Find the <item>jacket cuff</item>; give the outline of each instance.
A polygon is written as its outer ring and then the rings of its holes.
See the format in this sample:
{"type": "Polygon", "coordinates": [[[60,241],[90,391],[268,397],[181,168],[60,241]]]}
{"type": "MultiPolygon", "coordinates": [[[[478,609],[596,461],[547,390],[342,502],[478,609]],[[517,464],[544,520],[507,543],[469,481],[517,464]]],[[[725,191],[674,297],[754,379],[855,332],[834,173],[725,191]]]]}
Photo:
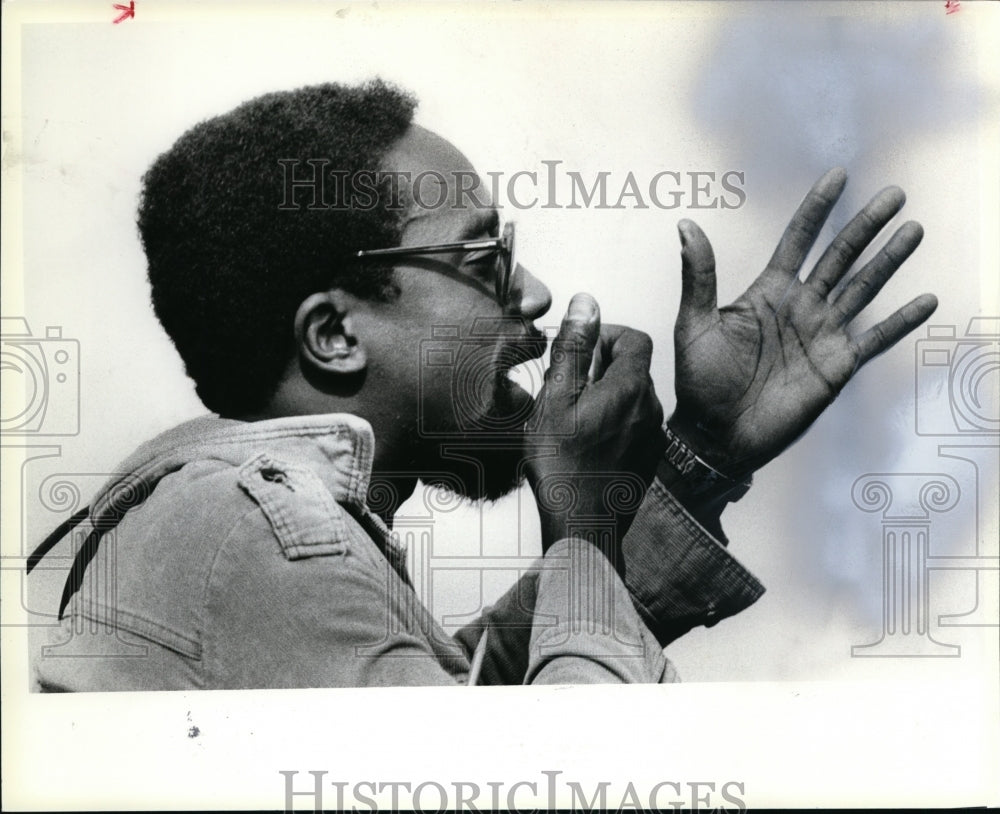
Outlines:
{"type": "Polygon", "coordinates": [[[623,543],[626,566],[626,583],[636,608],[661,645],[665,646],[696,626],[710,626],[749,607],[764,593],[764,586],[728,552],[724,545],[710,535],[670,494],[657,478],[650,488],[623,543]]]}

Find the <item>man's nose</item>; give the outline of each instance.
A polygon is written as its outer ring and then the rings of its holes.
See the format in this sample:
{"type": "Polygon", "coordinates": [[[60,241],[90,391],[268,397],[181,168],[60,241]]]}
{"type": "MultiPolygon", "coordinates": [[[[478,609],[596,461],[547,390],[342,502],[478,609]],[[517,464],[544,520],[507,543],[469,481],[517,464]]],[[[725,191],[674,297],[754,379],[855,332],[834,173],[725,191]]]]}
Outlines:
{"type": "Polygon", "coordinates": [[[547,313],[552,303],[551,291],[543,283],[521,264],[517,264],[515,270],[510,292],[509,310],[532,320],[536,319],[547,313]]]}

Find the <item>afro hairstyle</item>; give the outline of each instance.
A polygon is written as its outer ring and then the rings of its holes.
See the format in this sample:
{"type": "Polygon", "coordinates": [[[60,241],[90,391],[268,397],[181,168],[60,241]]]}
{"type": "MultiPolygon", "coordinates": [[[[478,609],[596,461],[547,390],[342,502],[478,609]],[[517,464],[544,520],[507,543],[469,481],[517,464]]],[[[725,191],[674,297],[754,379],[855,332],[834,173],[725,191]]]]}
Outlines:
{"type": "Polygon", "coordinates": [[[329,173],[348,174],[378,170],[383,157],[409,127],[417,101],[409,94],[378,79],[354,86],[330,83],[263,95],[193,127],[155,161],[144,177],[137,222],[146,257],[154,311],[179,353],[204,405],[220,415],[237,416],[265,407],[294,351],[293,321],[298,306],[309,294],[336,286],[368,299],[390,298],[394,289],[391,267],[353,264],[350,256],[361,248],[398,246],[401,230],[400,213],[383,204],[390,191],[380,183],[376,206],[357,208],[312,205],[316,190],[295,184],[293,206],[286,201],[286,167],[298,167],[294,179],[309,178],[318,158],[329,173]]]}

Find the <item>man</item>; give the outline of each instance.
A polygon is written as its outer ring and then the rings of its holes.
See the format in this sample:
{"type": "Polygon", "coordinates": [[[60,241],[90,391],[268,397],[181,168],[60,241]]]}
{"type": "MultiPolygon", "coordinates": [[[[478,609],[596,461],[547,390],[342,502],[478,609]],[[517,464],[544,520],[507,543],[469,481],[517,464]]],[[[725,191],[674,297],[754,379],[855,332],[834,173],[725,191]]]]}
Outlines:
{"type": "Polygon", "coordinates": [[[752,474],[800,435],[862,365],[927,319],[937,303],[926,294],[853,340],[844,329],[920,242],[920,225],[904,224],[873,259],[831,295],[854,261],[903,204],[899,189],[882,191],[838,236],[803,283],[796,275],[846,180],[842,171],[828,172],[805,198],[763,274],[734,305],[717,310],[712,248],[695,223],[682,221],[682,300],[675,331],[677,409],[665,427],[649,375],[650,339],[625,327],[601,325],[597,304],[587,294],[574,297],[555,340],[544,386],[534,402],[506,376],[513,364],[542,356],[545,340],[533,324],[552,304],[545,285],[513,260],[512,231],[501,231],[495,207],[470,204],[458,182],[472,167],[450,143],[412,124],[413,99],[378,81],[357,88],[325,85],[262,97],[189,130],[147,173],[139,219],[156,314],[174,342],[205,405],[220,415],[180,426],[141,448],[95,498],[74,544],[68,523],[48,539],[30,565],[57,543],[75,554],[58,609],[62,623],[37,667],[39,685],[46,690],[154,689],[670,680],[661,647],[696,624],[711,624],[752,604],[763,588],[724,551],[720,516],[725,504],[746,492],[752,474]],[[419,478],[476,500],[498,498],[527,478],[539,506],[543,556],[491,610],[450,638],[417,601],[388,526],[419,478]],[[354,180],[375,169],[380,175],[371,203],[326,201],[327,182],[354,180]],[[407,182],[417,178],[442,179],[432,208],[407,182]],[[440,352],[435,365],[418,355],[425,346],[440,352]],[[288,167],[321,172],[287,180],[288,167]]]}

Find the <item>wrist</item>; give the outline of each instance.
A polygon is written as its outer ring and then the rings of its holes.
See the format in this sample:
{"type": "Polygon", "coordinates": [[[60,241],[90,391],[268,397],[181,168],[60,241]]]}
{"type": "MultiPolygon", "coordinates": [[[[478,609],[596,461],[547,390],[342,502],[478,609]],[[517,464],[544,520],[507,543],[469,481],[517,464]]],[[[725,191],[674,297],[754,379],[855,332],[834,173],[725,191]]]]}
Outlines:
{"type": "Polygon", "coordinates": [[[722,528],[721,515],[728,502],[725,491],[720,487],[717,493],[695,493],[685,481],[683,475],[667,461],[662,459],[657,470],[657,478],[674,501],[678,504],[710,534],[725,545],[726,537],[722,528]]]}
{"type": "Polygon", "coordinates": [[[721,539],[725,539],[720,522],[721,513],[727,504],[740,499],[748,490],[752,481],[752,475],[743,480],[737,480],[718,470],[702,456],[700,447],[696,449],[689,440],[695,434],[678,429],[673,416],[664,427],[666,450],[658,465],[657,476],[663,485],[675,500],[711,533],[721,539]]]}
{"type": "Polygon", "coordinates": [[[678,407],[667,421],[664,428],[678,438],[685,446],[691,450],[705,463],[731,480],[741,480],[731,459],[731,451],[724,441],[720,440],[721,433],[715,433],[695,416],[678,407]]]}

